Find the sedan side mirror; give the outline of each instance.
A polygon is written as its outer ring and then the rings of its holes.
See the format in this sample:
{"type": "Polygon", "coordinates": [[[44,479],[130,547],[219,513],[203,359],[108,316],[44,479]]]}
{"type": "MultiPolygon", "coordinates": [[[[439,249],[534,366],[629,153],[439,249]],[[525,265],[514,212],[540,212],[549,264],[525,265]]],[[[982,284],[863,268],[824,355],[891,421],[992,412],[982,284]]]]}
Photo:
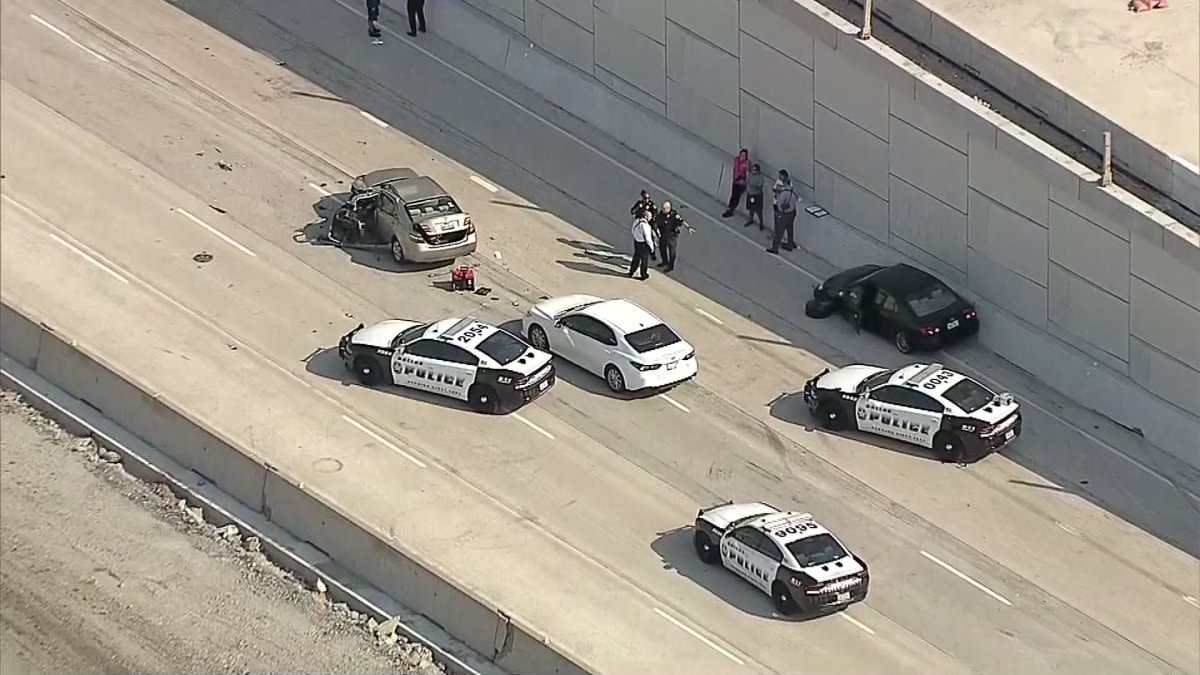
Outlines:
{"type": "Polygon", "coordinates": [[[556,328],[561,328],[562,326],[562,320],[560,319],[555,319],[553,323],[553,327],[556,328]]]}

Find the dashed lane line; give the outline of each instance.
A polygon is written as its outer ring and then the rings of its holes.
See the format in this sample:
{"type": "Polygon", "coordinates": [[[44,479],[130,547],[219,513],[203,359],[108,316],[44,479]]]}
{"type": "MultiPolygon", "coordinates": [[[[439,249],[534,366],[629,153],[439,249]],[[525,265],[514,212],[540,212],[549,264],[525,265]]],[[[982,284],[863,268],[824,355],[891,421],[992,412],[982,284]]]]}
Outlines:
{"type": "Polygon", "coordinates": [[[928,559],[983,592],[1007,606],[1012,606],[1011,602],[972,578],[956,569],[940,559],[923,550],[919,552],[928,559]]]}

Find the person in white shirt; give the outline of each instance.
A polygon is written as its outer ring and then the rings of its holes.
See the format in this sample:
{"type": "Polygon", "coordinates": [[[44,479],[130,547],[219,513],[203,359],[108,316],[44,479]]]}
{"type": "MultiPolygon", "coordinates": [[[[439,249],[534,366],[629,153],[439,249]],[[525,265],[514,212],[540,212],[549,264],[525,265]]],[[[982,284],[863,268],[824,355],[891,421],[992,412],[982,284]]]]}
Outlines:
{"type": "Polygon", "coordinates": [[[653,214],[649,209],[638,214],[631,228],[634,247],[631,264],[627,276],[632,277],[640,265],[640,280],[648,279],[647,267],[650,256],[654,251],[653,231],[650,224],[653,214]]]}
{"type": "Polygon", "coordinates": [[[779,170],[779,178],[773,187],[774,197],[774,215],[773,219],[774,231],[771,245],[766,251],[777,255],[781,246],[786,250],[794,250],[796,246],[794,238],[794,224],[800,199],[793,189],[789,174],[786,170],[779,170]],[[786,233],[787,242],[783,241],[786,233]]]}

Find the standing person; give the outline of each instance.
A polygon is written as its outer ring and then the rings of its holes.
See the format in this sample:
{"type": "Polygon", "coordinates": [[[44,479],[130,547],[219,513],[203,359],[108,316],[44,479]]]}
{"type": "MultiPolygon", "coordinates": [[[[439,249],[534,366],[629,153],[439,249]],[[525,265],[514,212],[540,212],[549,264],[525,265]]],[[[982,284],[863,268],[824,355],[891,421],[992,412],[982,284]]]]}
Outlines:
{"type": "Polygon", "coordinates": [[[650,223],[654,216],[652,210],[645,210],[639,214],[632,224],[631,231],[634,247],[631,264],[627,275],[632,278],[640,265],[640,279],[644,281],[649,278],[647,269],[649,257],[654,251],[653,235],[650,223]]]}
{"type": "MultiPolygon", "coordinates": [[[[656,208],[656,203],[652,200],[648,191],[643,189],[640,194],[640,199],[630,208],[630,214],[636,218],[645,211],[649,211],[653,214],[656,208]]],[[[656,224],[652,217],[651,222],[652,234],[652,238],[656,243],[658,240],[658,234],[656,224]]],[[[657,260],[656,254],[652,248],[650,256],[650,259],[657,260]]]]}
{"type": "Polygon", "coordinates": [[[773,187],[775,201],[774,206],[773,220],[774,232],[771,246],[766,250],[770,253],[777,254],[785,234],[788,241],[782,245],[785,250],[794,250],[796,246],[794,239],[794,222],[799,199],[792,186],[789,174],[786,170],[780,170],[778,179],[773,187]]]}
{"type": "Polygon", "coordinates": [[[757,216],[760,231],[766,228],[763,216],[763,194],[764,178],[762,174],[760,164],[754,163],[749,174],[747,182],[746,203],[749,214],[749,218],[744,226],[748,227],[755,223],[755,216],[757,216]]]}
{"type": "Polygon", "coordinates": [[[686,228],[690,231],[694,231],[677,211],[672,210],[672,205],[670,201],[664,201],[660,210],[656,215],[657,229],[659,234],[662,254],[662,262],[659,266],[665,272],[671,272],[674,268],[677,257],[677,251],[678,239],[682,229],[686,228]]]}
{"type": "Polygon", "coordinates": [[[750,166],[747,149],[743,148],[733,160],[733,179],[730,198],[726,210],[721,216],[727,218],[733,215],[741,199],[747,188],[747,176],[750,166]]]}
{"type": "Polygon", "coordinates": [[[425,0],[407,0],[407,14],[410,28],[409,35],[413,37],[417,36],[418,26],[421,33],[427,32],[426,21],[424,11],[425,0]]]}
{"type": "Polygon", "coordinates": [[[379,16],[380,0],[366,0],[367,13],[368,17],[368,36],[377,40],[383,36],[377,24],[379,16]]]}

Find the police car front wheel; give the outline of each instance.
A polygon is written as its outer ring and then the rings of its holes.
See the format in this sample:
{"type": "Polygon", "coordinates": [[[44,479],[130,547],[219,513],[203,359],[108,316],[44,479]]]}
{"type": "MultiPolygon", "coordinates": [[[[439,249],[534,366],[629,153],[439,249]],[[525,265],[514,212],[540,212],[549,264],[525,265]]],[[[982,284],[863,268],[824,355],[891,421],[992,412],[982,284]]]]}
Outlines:
{"type": "Polygon", "coordinates": [[[499,412],[499,401],[495,391],[489,387],[482,385],[473,385],[470,389],[468,395],[471,407],[481,412],[492,414],[499,412]]]}
{"type": "Polygon", "coordinates": [[[789,589],[783,582],[776,581],[772,586],[772,600],[775,610],[783,615],[788,615],[796,612],[797,606],[789,589]]]}
{"type": "Polygon", "coordinates": [[[706,533],[701,531],[697,531],[694,536],[694,543],[695,549],[700,560],[707,564],[715,564],[719,559],[719,555],[717,550],[712,541],[706,533]]]}
{"type": "Polygon", "coordinates": [[[843,430],[847,427],[846,417],[843,407],[837,403],[825,401],[819,404],[816,409],[815,414],[824,428],[833,431],[843,430]]]}
{"type": "Polygon", "coordinates": [[[353,360],[353,369],[356,377],[361,384],[372,386],[379,383],[379,372],[376,361],[369,357],[360,356],[353,360]]]}

